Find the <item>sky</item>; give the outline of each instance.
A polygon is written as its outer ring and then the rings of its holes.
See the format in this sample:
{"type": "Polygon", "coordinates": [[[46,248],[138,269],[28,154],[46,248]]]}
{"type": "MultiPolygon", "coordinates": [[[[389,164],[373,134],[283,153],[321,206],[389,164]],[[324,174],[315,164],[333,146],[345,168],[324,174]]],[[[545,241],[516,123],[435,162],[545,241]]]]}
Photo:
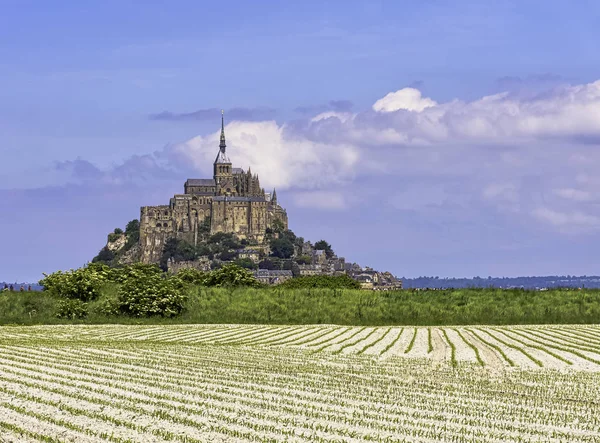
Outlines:
{"type": "Polygon", "coordinates": [[[382,1],[220,2],[190,1],[58,1],[0,0],[0,281],[37,281],[46,273],[83,266],[105,245],[107,233],[139,216],[140,206],[166,204],[173,194],[182,192],[185,179],[210,177],[218,145],[221,108],[225,113],[228,153],[235,166],[252,168],[268,191],[276,187],[279,202],[287,209],[292,231],[310,241],[326,239],[340,257],[404,277],[431,276],[449,277],[600,274],[600,59],[596,45],[600,38],[600,3],[593,1],[382,1]]]}

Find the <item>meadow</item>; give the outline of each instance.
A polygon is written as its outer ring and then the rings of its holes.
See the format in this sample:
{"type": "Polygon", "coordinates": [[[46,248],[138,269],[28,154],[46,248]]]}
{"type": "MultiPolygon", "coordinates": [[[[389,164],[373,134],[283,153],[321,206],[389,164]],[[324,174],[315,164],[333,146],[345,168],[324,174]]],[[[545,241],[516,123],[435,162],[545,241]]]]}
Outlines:
{"type": "Polygon", "coordinates": [[[117,296],[118,284],[106,284],[99,297],[87,304],[88,315],[81,319],[56,318],[57,306],[61,299],[46,292],[0,292],[0,324],[104,324],[109,323],[144,324],[331,324],[369,326],[402,325],[425,326],[450,325],[600,324],[600,289],[553,289],[548,291],[487,289],[371,291],[365,290],[314,288],[293,289],[269,288],[227,288],[190,285],[186,286],[182,312],[175,317],[111,315],[104,314],[100,308],[117,296]]]}
{"type": "Polygon", "coordinates": [[[587,325],[517,326],[380,327],[331,325],[280,326],[231,324],[225,325],[75,325],[0,327],[0,434],[4,441],[85,442],[163,442],[250,441],[271,442],[440,442],[595,442],[600,440],[600,327],[587,325]]]}

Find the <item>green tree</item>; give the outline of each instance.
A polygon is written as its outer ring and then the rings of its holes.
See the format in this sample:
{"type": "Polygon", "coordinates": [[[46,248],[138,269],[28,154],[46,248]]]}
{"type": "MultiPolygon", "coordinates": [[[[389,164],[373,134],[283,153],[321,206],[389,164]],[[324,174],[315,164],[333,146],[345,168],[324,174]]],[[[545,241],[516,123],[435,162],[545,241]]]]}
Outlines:
{"type": "Polygon", "coordinates": [[[294,252],[294,244],[288,239],[282,238],[280,239],[276,239],[272,241],[270,246],[271,248],[271,255],[275,257],[284,258],[289,258],[293,256],[294,252]]]}
{"type": "Polygon", "coordinates": [[[272,223],[272,231],[274,232],[281,233],[284,231],[285,227],[283,222],[279,219],[275,219],[272,223]]]}
{"type": "Polygon", "coordinates": [[[327,257],[328,258],[329,258],[333,257],[334,253],[332,249],[331,245],[324,240],[320,240],[314,244],[314,249],[317,250],[324,250],[327,257]]]}
{"type": "Polygon", "coordinates": [[[237,253],[233,251],[224,251],[220,254],[219,258],[220,260],[225,261],[231,261],[235,259],[237,255],[237,253]]]}
{"type": "Polygon", "coordinates": [[[135,219],[127,223],[126,227],[125,232],[127,239],[125,249],[128,250],[133,246],[139,242],[140,228],[139,220],[135,219]]]}
{"type": "Polygon", "coordinates": [[[304,255],[296,257],[295,262],[301,265],[307,265],[312,263],[311,257],[306,255],[304,255]]]}
{"type": "Polygon", "coordinates": [[[260,269],[272,270],[276,269],[276,267],[274,263],[270,260],[269,259],[265,259],[258,263],[259,270],[260,269]]]}
{"type": "Polygon", "coordinates": [[[115,257],[115,256],[114,252],[110,250],[105,246],[105,247],[101,249],[97,256],[92,259],[92,263],[102,263],[111,264],[111,263],[115,257]]]}
{"type": "Polygon", "coordinates": [[[195,260],[197,257],[197,252],[195,247],[184,240],[172,237],[167,240],[164,245],[162,254],[159,263],[161,268],[165,271],[167,270],[167,263],[169,259],[173,259],[175,261],[180,261],[195,260]]]}
{"type": "Polygon", "coordinates": [[[257,264],[252,260],[249,258],[238,258],[233,262],[237,265],[243,268],[248,269],[256,269],[258,268],[258,264],[257,264]]]}
{"type": "Polygon", "coordinates": [[[255,278],[251,272],[235,264],[231,263],[224,265],[219,269],[210,272],[203,283],[208,286],[215,286],[219,287],[226,286],[234,287],[241,286],[260,286],[260,283],[255,278]]]}

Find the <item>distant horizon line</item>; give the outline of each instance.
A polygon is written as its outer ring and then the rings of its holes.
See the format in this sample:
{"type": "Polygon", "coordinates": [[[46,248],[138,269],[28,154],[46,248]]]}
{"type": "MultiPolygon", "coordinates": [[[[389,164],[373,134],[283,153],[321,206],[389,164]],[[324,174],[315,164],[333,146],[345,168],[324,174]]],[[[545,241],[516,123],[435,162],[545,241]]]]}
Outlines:
{"type": "MultiPolygon", "coordinates": [[[[504,276],[500,277],[494,276],[482,277],[478,276],[470,277],[445,277],[435,276],[401,277],[397,277],[404,281],[405,280],[430,279],[447,280],[478,280],[501,279],[537,278],[552,278],[561,277],[571,279],[579,279],[583,278],[587,279],[594,278],[600,279],[600,275],[575,275],[568,274],[564,275],[525,275],[510,277],[504,276]]],[[[0,281],[0,285],[39,285],[39,280],[35,282],[21,281],[22,282],[17,281],[11,282],[3,280],[4,281],[0,281]]]]}

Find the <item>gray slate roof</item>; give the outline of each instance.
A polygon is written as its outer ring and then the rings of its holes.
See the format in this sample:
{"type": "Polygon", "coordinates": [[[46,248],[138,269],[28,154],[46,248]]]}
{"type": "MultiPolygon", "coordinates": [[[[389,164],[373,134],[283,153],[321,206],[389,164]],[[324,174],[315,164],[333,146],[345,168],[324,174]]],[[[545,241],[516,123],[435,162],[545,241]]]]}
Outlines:
{"type": "Polygon", "coordinates": [[[222,164],[227,163],[231,164],[231,162],[226,153],[220,150],[219,151],[216,158],[214,163],[217,164],[222,164]]]}
{"type": "Polygon", "coordinates": [[[244,170],[242,168],[234,167],[236,168],[232,168],[232,173],[235,174],[240,174],[244,173],[244,170]]]}
{"type": "Polygon", "coordinates": [[[213,198],[213,201],[220,201],[241,202],[265,202],[266,200],[262,197],[251,197],[231,196],[217,196],[213,198]]]}
{"type": "Polygon", "coordinates": [[[216,186],[214,179],[189,179],[185,182],[187,186],[216,186]]]}
{"type": "Polygon", "coordinates": [[[281,276],[292,276],[292,271],[290,270],[275,270],[259,269],[254,271],[253,270],[253,274],[258,277],[258,276],[262,277],[281,276]]]}

